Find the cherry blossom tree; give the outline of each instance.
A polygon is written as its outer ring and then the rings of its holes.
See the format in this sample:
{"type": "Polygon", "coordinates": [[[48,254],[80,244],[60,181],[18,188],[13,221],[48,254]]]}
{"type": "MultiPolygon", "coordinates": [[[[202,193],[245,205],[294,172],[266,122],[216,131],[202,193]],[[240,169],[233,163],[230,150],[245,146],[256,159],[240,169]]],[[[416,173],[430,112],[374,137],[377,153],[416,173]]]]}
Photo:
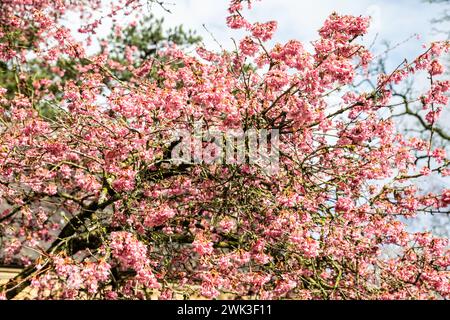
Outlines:
{"type": "MultiPolygon", "coordinates": [[[[367,76],[373,55],[359,41],[369,30],[369,17],[330,14],[309,51],[298,39],[269,46],[277,28],[277,22],[248,22],[245,13],[252,5],[251,1],[232,0],[228,9],[227,26],[246,32],[233,51],[213,52],[199,46],[193,54],[171,41],[145,56],[129,40],[124,46],[111,48],[111,41],[103,41],[100,53],[88,55],[87,50],[99,26],[106,20],[144,10],[147,3],[136,0],[116,1],[104,8],[99,1],[40,1],[10,0],[0,2],[0,61],[8,73],[0,89],[0,197],[7,208],[0,212],[1,260],[6,263],[18,259],[26,266],[21,273],[0,288],[1,297],[11,299],[30,286],[41,299],[161,299],[202,297],[217,298],[226,293],[235,298],[270,299],[425,299],[450,298],[448,239],[434,237],[428,232],[409,233],[399,218],[411,218],[427,212],[449,213],[450,190],[444,189],[424,195],[418,192],[417,178],[433,173],[445,177],[449,175],[449,161],[443,148],[434,148],[428,140],[399,134],[390,115],[397,104],[393,99],[393,86],[420,72],[430,76],[430,88],[410,100],[421,103],[426,112],[424,120],[431,128],[448,102],[449,82],[438,57],[450,49],[449,42],[432,42],[417,59],[376,75],[374,88],[355,86],[356,81],[367,76]],[[269,175],[263,166],[236,162],[174,162],[172,152],[182,141],[173,139],[173,134],[181,130],[193,132],[200,120],[205,128],[228,130],[279,130],[279,170],[269,175]],[[67,11],[78,12],[85,22],[77,37],[60,21],[67,11]],[[417,167],[417,157],[426,157],[425,165],[417,167]],[[90,13],[102,12],[100,19],[90,13]],[[393,254],[384,254],[388,246],[393,254]]],[[[215,142],[203,138],[195,142],[205,149],[215,142]]],[[[115,36],[120,37],[123,30],[117,26],[115,36]]]]}

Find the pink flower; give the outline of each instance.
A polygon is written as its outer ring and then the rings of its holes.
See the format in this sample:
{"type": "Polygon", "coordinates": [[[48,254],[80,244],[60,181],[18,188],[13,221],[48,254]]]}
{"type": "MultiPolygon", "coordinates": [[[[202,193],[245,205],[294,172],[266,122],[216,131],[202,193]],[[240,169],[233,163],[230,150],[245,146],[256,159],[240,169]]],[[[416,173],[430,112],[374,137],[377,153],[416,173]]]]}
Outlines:
{"type": "Polygon", "coordinates": [[[263,253],[260,253],[253,255],[253,259],[256,263],[264,265],[265,264],[269,263],[272,259],[269,255],[263,253]]]}
{"type": "Polygon", "coordinates": [[[432,104],[447,105],[448,101],[448,97],[446,94],[450,89],[450,80],[445,80],[447,81],[435,81],[430,89],[425,96],[423,96],[421,100],[424,105],[425,108],[432,104]]]}
{"type": "Polygon", "coordinates": [[[236,223],[233,219],[229,218],[224,218],[226,219],[221,220],[219,224],[219,226],[224,233],[227,233],[231,231],[236,227],[236,223]]]}
{"type": "Polygon", "coordinates": [[[289,83],[289,78],[287,74],[280,70],[274,69],[272,70],[266,74],[266,78],[265,81],[269,87],[271,87],[277,90],[281,89],[289,83]]]}
{"type": "Polygon", "coordinates": [[[230,3],[228,10],[231,13],[235,13],[233,12],[239,11],[243,9],[242,0],[231,0],[230,3]]]}
{"type": "Polygon", "coordinates": [[[119,176],[112,184],[115,190],[119,192],[124,191],[124,192],[131,191],[134,189],[135,185],[135,178],[136,172],[130,169],[128,169],[119,172],[119,176]]]}
{"type": "Polygon", "coordinates": [[[441,199],[443,206],[445,207],[449,205],[450,205],[450,189],[445,189],[442,194],[441,199]]]}
{"type": "Polygon", "coordinates": [[[324,25],[319,31],[321,36],[325,38],[329,38],[335,40],[339,42],[345,42],[357,36],[362,35],[366,33],[369,25],[369,18],[365,17],[356,17],[348,15],[341,15],[334,13],[329,16],[324,25]]]}
{"type": "Polygon", "coordinates": [[[213,299],[217,297],[220,293],[217,289],[212,286],[209,282],[203,282],[201,288],[201,295],[209,299],[213,299]]]}
{"type": "Polygon", "coordinates": [[[108,291],[105,292],[105,296],[107,300],[116,300],[118,299],[118,295],[117,292],[108,290],[108,291]]]}
{"type": "Polygon", "coordinates": [[[146,215],[144,219],[144,225],[147,227],[153,227],[157,226],[162,225],[175,216],[175,211],[171,208],[169,206],[165,205],[166,206],[156,208],[149,211],[145,213],[146,215]]]}
{"type": "Polygon", "coordinates": [[[234,15],[231,15],[226,18],[226,22],[229,27],[233,29],[238,29],[245,28],[249,27],[250,24],[241,16],[237,14],[232,14],[234,15]]]}
{"type": "Polygon", "coordinates": [[[450,176],[450,169],[448,168],[444,168],[441,172],[442,176],[445,177],[450,176]]]}
{"type": "MultiPolygon", "coordinates": [[[[84,190],[92,192],[93,191],[97,191],[100,189],[101,185],[94,176],[84,172],[80,170],[77,170],[74,177],[75,181],[78,186],[84,190]]],[[[68,169],[64,172],[63,170],[63,174],[66,173],[68,174],[68,169]]]]}
{"type": "Polygon", "coordinates": [[[442,64],[439,61],[435,60],[431,62],[429,69],[430,74],[434,76],[435,75],[439,75],[443,73],[444,73],[444,68],[442,64]]]}
{"type": "Polygon", "coordinates": [[[271,58],[277,60],[284,62],[288,67],[295,68],[299,70],[304,70],[310,68],[311,63],[309,54],[305,52],[304,48],[301,42],[294,40],[290,40],[283,46],[278,44],[274,47],[270,53],[271,58]]]}
{"type": "Polygon", "coordinates": [[[192,246],[194,251],[201,256],[208,255],[212,254],[213,250],[213,243],[207,239],[201,234],[197,234],[194,241],[192,242],[192,246]]]}
{"type": "Polygon", "coordinates": [[[149,261],[147,257],[147,248],[144,244],[137,240],[133,234],[123,231],[111,233],[111,241],[109,246],[112,252],[113,257],[118,261],[120,267],[124,269],[131,268],[135,270],[140,270],[145,267],[149,265],[149,261]]]}
{"type": "Polygon", "coordinates": [[[253,24],[251,28],[252,35],[257,38],[258,38],[262,41],[266,41],[271,39],[277,27],[277,22],[275,21],[271,21],[264,23],[260,23],[258,22],[253,24]]]}
{"type": "Polygon", "coordinates": [[[440,148],[436,148],[433,152],[432,155],[436,160],[438,163],[442,163],[443,159],[444,161],[446,157],[446,153],[445,149],[440,148]]]}
{"type": "Polygon", "coordinates": [[[339,197],[336,203],[335,207],[335,211],[338,212],[348,212],[354,209],[354,202],[351,198],[347,197],[339,197]]]}
{"type": "Polygon", "coordinates": [[[441,109],[439,108],[438,107],[435,111],[431,111],[426,114],[425,118],[428,123],[433,124],[437,121],[441,113],[441,109]]]}
{"type": "Polygon", "coordinates": [[[173,291],[169,289],[164,289],[166,290],[163,290],[158,298],[160,300],[169,300],[173,299],[173,291]]]}
{"type": "Polygon", "coordinates": [[[254,41],[253,41],[251,37],[247,36],[245,38],[240,41],[239,47],[241,51],[242,54],[249,56],[253,56],[257,53],[259,49],[259,45],[254,41]]]}
{"type": "Polygon", "coordinates": [[[155,276],[151,270],[147,268],[142,268],[138,270],[138,273],[135,278],[138,282],[144,286],[144,287],[152,289],[159,289],[161,286],[157,280],[155,276]]]}
{"type": "Polygon", "coordinates": [[[420,169],[420,174],[426,176],[430,174],[431,174],[431,172],[430,168],[429,168],[425,166],[420,169]]]}
{"type": "Polygon", "coordinates": [[[288,292],[296,287],[297,287],[297,282],[293,280],[289,279],[288,280],[284,280],[280,281],[274,290],[274,294],[279,297],[280,297],[288,293],[288,292]]]}
{"type": "Polygon", "coordinates": [[[50,195],[55,195],[57,192],[57,185],[53,183],[51,183],[47,185],[44,191],[46,193],[50,195]]]}

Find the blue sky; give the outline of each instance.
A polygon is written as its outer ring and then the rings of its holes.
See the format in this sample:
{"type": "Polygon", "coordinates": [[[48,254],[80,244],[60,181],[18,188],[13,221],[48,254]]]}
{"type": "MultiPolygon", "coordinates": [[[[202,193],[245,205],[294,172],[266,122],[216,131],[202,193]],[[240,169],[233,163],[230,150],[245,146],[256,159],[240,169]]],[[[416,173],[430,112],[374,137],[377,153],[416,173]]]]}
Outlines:
{"type": "MultiPolygon", "coordinates": [[[[311,40],[317,39],[317,32],[327,17],[334,11],[341,14],[368,15],[372,16],[372,23],[369,33],[363,41],[369,46],[376,39],[375,46],[371,49],[375,55],[384,51],[383,41],[389,41],[393,46],[400,44],[390,55],[388,66],[394,68],[404,59],[412,60],[423,51],[422,44],[428,44],[434,40],[446,39],[449,35],[433,33],[432,19],[441,16],[445,7],[449,8],[450,4],[430,4],[420,0],[263,0],[254,2],[252,10],[243,12],[251,22],[258,21],[277,20],[279,24],[275,38],[277,42],[285,42],[291,39],[301,40],[307,47],[311,40]],[[422,37],[418,40],[414,34],[418,34],[422,37]]],[[[231,30],[226,26],[225,21],[229,0],[164,0],[165,5],[172,13],[167,13],[156,4],[152,4],[143,8],[158,17],[165,17],[165,27],[181,25],[196,31],[202,36],[206,48],[213,50],[220,50],[219,45],[215,42],[214,37],[226,50],[234,47],[232,39],[241,39],[243,32],[231,30]]],[[[76,30],[79,26],[77,15],[70,14],[67,18],[67,25],[76,30]]],[[[106,22],[99,29],[99,34],[106,34],[110,32],[110,23],[106,22]]],[[[120,19],[131,21],[132,17],[121,17],[120,19]]],[[[445,26],[450,31],[450,23],[445,26]]]]}
{"type": "MultiPolygon", "coordinates": [[[[391,56],[390,62],[394,64],[406,58],[410,60],[422,51],[422,44],[438,39],[443,39],[447,35],[439,34],[433,34],[431,20],[441,15],[446,5],[425,3],[421,0],[288,0],[264,0],[255,2],[252,10],[244,12],[250,21],[278,20],[279,28],[276,37],[277,41],[282,42],[295,38],[307,44],[317,37],[317,31],[328,15],[334,11],[344,14],[369,15],[373,17],[370,33],[364,40],[368,44],[372,43],[377,33],[377,46],[373,48],[376,53],[383,49],[382,41],[387,40],[394,45],[400,43],[413,36],[410,40],[398,47],[391,56]],[[414,34],[421,34],[420,40],[415,39],[414,34]]],[[[220,49],[211,36],[202,26],[204,23],[211,34],[226,48],[233,48],[232,37],[239,39],[240,33],[226,28],[225,17],[229,0],[171,0],[167,7],[171,10],[171,14],[166,13],[154,4],[150,9],[158,16],[164,16],[168,25],[182,24],[197,31],[203,37],[206,47],[212,49],[220,49]]]]}

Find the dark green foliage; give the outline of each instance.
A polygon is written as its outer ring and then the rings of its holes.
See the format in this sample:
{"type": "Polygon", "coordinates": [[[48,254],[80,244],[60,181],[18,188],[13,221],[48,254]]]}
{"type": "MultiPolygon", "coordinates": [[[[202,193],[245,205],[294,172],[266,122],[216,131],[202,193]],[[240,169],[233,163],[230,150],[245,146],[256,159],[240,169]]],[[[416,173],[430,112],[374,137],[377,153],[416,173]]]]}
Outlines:
{"type": "Polygon", "coordinates": [[[125,58],[124,53],[127,46],[134,46],[138,48],[139,56],[139,60],[144,60],[154,56],[157,50],[168,44],[175,44],[181,46],[192,45],[198,43],[202,39],[191,30],[185,31],[182,25],[164,30],[163,26],[164,20],[163,18],[157,19],[151,14],[146,16],[135,26],[128,26],[122,30],[123,35],[122,37],[118,37],[113,33],[109,35],[107,39],[110,46],[111,57],[122,63],[125,58]]]}

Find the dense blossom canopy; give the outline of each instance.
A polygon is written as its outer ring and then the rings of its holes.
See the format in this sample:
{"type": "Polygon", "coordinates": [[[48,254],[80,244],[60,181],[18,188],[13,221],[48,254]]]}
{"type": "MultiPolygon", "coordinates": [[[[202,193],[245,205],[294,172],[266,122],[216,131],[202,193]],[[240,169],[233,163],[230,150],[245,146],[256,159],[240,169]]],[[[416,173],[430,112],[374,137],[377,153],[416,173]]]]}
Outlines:
{"type": "Polygon", "coordinates": [[[372,62],[371,52],[357,41],[368,31],[370,18],[333,14],[327,18],[310,51],[298,40],[270,45],[277,28],[277,22],[249,22],[243,13],[251,7],[250,1],[232,0],[226,20],[228,27],[246,31],[234,51],[211,52],[200,46],[194,54],[168,43],[156,55],[140,59],[134,46],[126,46],[123,60],[112,59],[106,42],[99,54],[89,55],[86,50],[99,25],[106,19],[146,8],[146,3],[135,0],[114,1],[112,6],[101,7],[101,1],[6,0],[0,2],[0,63],[14,75],[0,87],[0,197],[4,207],[0,212],[0,257],[4,263],[18,262],[27,266],[18,276],[0,288],[1,297],[11,298],[30,285],[40,298],[157,298],[164,299],[200,296],[213,299],[225,293],[233,297],[313,299],[375,299],[450,298],[448,240],[424,232],[408,233],[400,217],[410,218],[424,212],[445,212],[450,204],[450,189],[422,194],[415,179],[430,173],[449,176],[449,162],[443,149],[433,147],[428,141],[399,134],[391,118],[380,113],[393,109],[391,86],[418,72],[426,72],[431,80],[429,90],[416,97],[427,111],[426,121],[432,127],[447,104],[450,81],[445,79],[439,56],[450,49],[449,43],[433,42],[416,60],[405,62],[390,73],[378,75],[376,87],[363,91],[352,86],[372,62]],[[192,130],[197,121],[222,129],[279,129],[279,171],[270,176],[260,167],[247,164],[171,163],[172,133],[178,130],[192,130]],[[85,23],[79,32],[88,38],[75,37],[60,20],[68,10],[79,12],[85,23]],[[428,159],[426,166],[417,166],[418,154],[428,159]],[[95,19],[90,13],[99,10],[105,15],[95,19]]]}

